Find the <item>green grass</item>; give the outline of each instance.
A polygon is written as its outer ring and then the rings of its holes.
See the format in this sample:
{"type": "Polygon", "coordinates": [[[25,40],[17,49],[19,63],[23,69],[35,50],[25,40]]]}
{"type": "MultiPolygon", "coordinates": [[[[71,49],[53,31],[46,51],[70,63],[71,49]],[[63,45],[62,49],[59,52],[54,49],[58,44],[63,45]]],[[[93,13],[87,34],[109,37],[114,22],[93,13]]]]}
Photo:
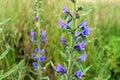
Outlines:
{"type": "MultiPolygon", "coordinates": [[[[87,47],[87,51],[89,56],[85,64],[84,65],[85,67],[91,65],[93,65],[92,66],[85,76],[85,80],[120,80],[120,53],[119,55],[120,49],[120,44],[119,46],[120,40],[120,31],[119,33],[120,27],[119,28],[120,22],[119,21],[120,17],[119,15],[120,11],[120,7],[119,3],[116,2],[112,3],[101,3],[82,3],[79,1],[78,5],[82,5],[86,8],[89,7],[96,6],[87,16],[83,16],[80,21],[87,17],[90,27],[94,29],[91,31],[91,35],[86,39],[90,40],[91,38],[91,40],[87,47]]],[[[26,55],[30,55],[32,51],[31,47],[31,43],[29,35],[30,30],[34,27],[35,23],[34,15],[32,9],[33,4],[34,0],[28,0],[30,1],[24,0],[0,0],[0,22],[0,28],[2,28],[2,32],[0,32],[0,56],[7,48],[7,46],[11,46],[9,51],[4,59],[0,60],[0,71],[5,74],[5,72],[7,72],[16,65],[23,59],[25,59],[26,63],[23,68],[19,70],[17,68],[15,72],[16,73],[11,73],[8,78],[8,76],[6,76],[5,80],[8,80],[12,78],[13,80],[17,80],[20,76],[16,75],[19,74],[22,76],[20,80],[30,79],[32,80],[32,77],[35,78],[35,76],[30,70],[30,69],[34,70],[33,69],[31,65],[31,59],[26,55]],[[22,73],[21,70],[25,70],[22,73]],[[4,20],[5,22],[1,24],[4,20]]],[[[62,49],[59,40],[62,34],[60,29],[58,19],[63,16],[62,15],[62,10],[65,3],[69,8],[70,10],[71,6],[71,3],[67,0],[66,1],[56,0],[52,1],[44,0],[43,3],[43,7],[44,11],[43,18],[44,21],[42,25],[41,24],[42,29],[46,29],[47,31],[48,36],[47,49],[47,57],[51,57],[51,60],[56,64],[59,62],[63,62],[64,60],[59,54],[59,50],[56,49],[54,45],[58,45],[57,46],[61,51],[62,49]]],[[[55,74],[51,74],[51,70],[54,73],[52,67],[49,65],[46,71],[47,71],[45,75],[48,75],[51,79],[52,80],[56,80],[54,75],[55,74]]]]}

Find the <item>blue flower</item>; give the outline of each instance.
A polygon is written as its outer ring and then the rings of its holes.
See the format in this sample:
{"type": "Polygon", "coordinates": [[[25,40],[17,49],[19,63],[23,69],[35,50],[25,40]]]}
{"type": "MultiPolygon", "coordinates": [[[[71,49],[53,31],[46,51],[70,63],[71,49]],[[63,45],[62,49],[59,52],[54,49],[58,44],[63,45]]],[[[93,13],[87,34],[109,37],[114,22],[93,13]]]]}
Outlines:
{"type": "Polygon", "coordinates": [[[69,27],[72,27],[72,19],[68,24],[69,27]]]}
{"type": "Polygon", "coordinates": [[[32,29],[30,32],[31,37],[34,37],[35,33],[36,34],[32,29]]]}
{"type": "Polygon", "coordinates": [[[84,73],[80,70],[78,70],[75,74],[76,77],[80,79],[82,78],[83,74],[84,73]]]}
{"type": "Polygon", "coordinates": [[[36,21],[40,20],[39,19],[39,16],[36,16],[36,21]]]}
{"type": "Polygon", "coordinates": [[[40,62],[44,62],[46,60],[46,56],[40,56],[39,59],[40,62]]]}
{"type": "Polygon", "coordinates": [[[44,30],[41,32],[41,36],[46,37],[46,30],[44,30]]]}
{"type": "Polygon", "coordinates": [[[82,35],[86,37],[87,36],[90,34],[90,28],[87,27],[83,29],[85,30],[82,31],[82,35]]]}
{"type": "Polygon", "coordinates": [[[36,50],[36,53],[40,52],[40,48],[36,48],[35,52],[36,50]]]}
{"type": "Polygon", "coordinates": [[[60,19],[59,20],[60,26],[63,28],[67,28],[68,26],[68,24],[64,22],[60,19]]]}
{"type": "Polygon", "coordinates": [[[67,71],[67,69],[61,66],[63,65],[59,64],[58,65],[58,66],[54,68],[56,72],[66,73],[67,71]]]}
{"type": "Polygon", "coordinates": [[[63,11],[65,13],[69,13],[69,11],[67,7],[65,5],[63,11]]]}
{"type": "Polygon", "coordinates": [[[32,64],[36,69],[38,67],[38,63],[37,62],[33,62],[32,64]]]}
{"type": "Polygon", "coordinates": [[[43,49],[39,52],[44,53],[45,53],[45,50],[43,49]]]}
{"type": "Polygon", "coordinates": [[[86,61],[87,55],[85,51],[77,60],[81,60],[86,61]]]}
{"type": "Polygon", "coordinates": [[[65,38],[62,37],[61,40],[62,44],[65,44],[67,42],[65,38]]]}
{"type": "Polygon", "coordinates": [[[46,43],[47,39],[48,38],[45,38],[41,41],[44,43],[46,43]]]}
{"type": "Polygon", "coordinates": [[[38,58],[38,54],[32,53],[31,56],[37,59],[38,58]]]}
{"type": "Polygon", "coordinates": [[[76,31],[75,32],[75,37],[79,36],[80,34],[80,32],[76,31]]]}
{"type": "Polygon", "coordinates": [[[87,20],[85,19],[80,25],[80,27],[88,27],[87,20]]]}
{"type": "Polygon", "coordinates": [[[81,37],[77,37],[76,40],[76,42],[78,42],[82,40],[82,38],[81,37]]]}
{"type": "Polygon", "coordinates": [[[75,44],[74,47],[76,49],[80,51],[85,50],[86,44],[84,41],[83,42],[79,44],[75,44]]]}
{"type": "Polygon", "coordinates": [[[75,44],[74,46],[74,50],[75,49],[79,50],[79,44],[75,44]]]}
{"type": "Polygon", "coordinates": [[[86,43],[84,41],[80,44],[79,45],[79,50],[84,50],[86,46],[86,43]]]}

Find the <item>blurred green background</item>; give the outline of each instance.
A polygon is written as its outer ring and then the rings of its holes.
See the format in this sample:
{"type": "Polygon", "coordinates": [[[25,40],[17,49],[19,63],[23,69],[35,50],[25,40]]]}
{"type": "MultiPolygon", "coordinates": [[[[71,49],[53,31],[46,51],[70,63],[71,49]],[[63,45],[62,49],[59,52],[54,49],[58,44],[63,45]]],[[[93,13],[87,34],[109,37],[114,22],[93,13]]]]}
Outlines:
{"type": "MultiPolygon", "coordinates": [[[[92,63],[92,66],[83,80],[120,80],[120,28],[120,1],[118,0],[92,0],[94,1],[86,0],[78,0],[77,6],[84,6],[84,8],[95,6],[91,12],[86,16],[83,16],[80,21],[81,22],[85,17],[88,21],[88,25],[92,28],[91,35],[87,38],[90,42],[87,47],[88,57],[87,61],[84,65],[85,67],[91,65],[92,63]]],[[[10,70],[10,69],[18,64],[20,60],[24,59],[25,63],[19,69],[19,67],[10,74],[3,79],[5,80],[31,80],[35,78],[34,74],[31,70],[33,69],[31,65],[32,61],[29,57],[30,54],[31,56],[32,51],[31,42],[29,34],[30,30],[34,28],[35,24],[35,16],[33,10],[33,5],[35,0],[0,0],[0,28],[2,28],[2,32],[0,32],[0,56],[6,49],[10,51],[5,55],[5,59],[0,59],[0,67],[1,75],[10,70]],[[10,46],[8,49],[8,45],[10,46]]],[[[64,5],[68,6],[69,9],[72,9],[72,3],[68,0],[43,0],[43,3],[41,8],[44,10],[42,16],[43,14],[43,24],[41,24],[41,29],[46,29],[47,31],[48,40],[47,45],[47,57],[50,57],[52,61],[56,64],[58,63],[56,62],[61,62],[65,61],[59,56],[58,51],[53,45],[57,45],[59,49],[61,46],[59,40],[62,34],[59,27],[59,23],[58,19],[62,16],[62,12],[64,5]]],[[[54,76],[54,72],[51,66],[49,65],[46,71],[47,71],[44,75],[50,76],[51,80],[56,80],[56,76],[54,76]]]]}

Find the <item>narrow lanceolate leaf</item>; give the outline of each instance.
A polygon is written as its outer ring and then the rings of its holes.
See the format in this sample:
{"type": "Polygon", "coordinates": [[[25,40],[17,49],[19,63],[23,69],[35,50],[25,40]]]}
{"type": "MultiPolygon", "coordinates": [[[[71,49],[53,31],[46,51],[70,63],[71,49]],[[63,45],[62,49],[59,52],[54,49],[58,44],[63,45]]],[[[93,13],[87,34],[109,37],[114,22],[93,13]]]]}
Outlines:
{"type": "Polygon", "coordinates": [[[89,66],[85,69],[84,70],[84,74],[93,66],[91,65],[89,66]]]}
{"type": "Polygon", "coordinates": [[[111,74],[109,74],[105,80],[109,80],[111,78],[111,74]]]}
{"type": "Polygon", "coordinates": [[[48,64],[47,62],[44,68],[46,70],[48,66],[50,63],[49,61],[48,64]]]}
{"type": "Polygon", "coordinates": [[[55,46],[54,46],[57,51],[63,58],[67,59],[67,55],[60,50],[60,49],[55,46]]]}
{"type": "Polygon", "coordinates": [[[83,11],[80,15],[80,16],[84,16],[90,13],[95,7],[95,6],[88,8],[83,11]]]}
{"type": "Polygon", "coordinates": [[[6,50],[0,55],[0,60],[4,58],[8,53],[10,48],[9,49],[9,45],[6,50]]]}
{"type": "Polygon", "coordinates": [[[43,77],[42,80],[50,80],[50,78],[48,77],[43,77]]]}
{"type": "Polygon", "coordinates": [[[34,78],[30,75],[28,73],[28,78],[29,76],[30,80],[34,80],[34,78]]]}
{"type": "Polygon", "coordinates": [[[9,18],[5,20],[1,22],[0,21],[0,25],[2,25],[10,21],[10,18],[9,18]]]}
{"type": "Polygon", "coordinates": [[[54,68],[55,66],[53,62],[51,60],[50,62],[52,67],[54,68]]]}
{"type": "Polygon", "coordinates": [[[14,72],[17,71],[17,70],[25,65],[25,60],[21,60],[18,65],[15,66],[7,72],[2,75],[0,75],[0,80],[2,80],[10,75],[14,72]]]}

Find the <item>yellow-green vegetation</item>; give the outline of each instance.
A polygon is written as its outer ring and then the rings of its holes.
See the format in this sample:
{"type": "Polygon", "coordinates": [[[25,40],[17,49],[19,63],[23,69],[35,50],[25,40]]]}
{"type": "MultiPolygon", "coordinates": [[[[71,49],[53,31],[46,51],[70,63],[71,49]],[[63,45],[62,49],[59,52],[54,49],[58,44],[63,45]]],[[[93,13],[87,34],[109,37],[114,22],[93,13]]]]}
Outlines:
{"type": "MultiPolygon", "coordinates": [[[[78,0],[77,4],[79,4],[76,6],[84,6],[84,8],[92,7],[94,6],[93,10],[87,15],[82,17],[80,20],[81,21],[85,18],[87,19],[89,24],[92,29],[90,36],[87,38],[89,42],[88,47],[87,45],[88,58],[85,64],[84,65],[85,67],[91,65],[93,65],[92,66],[85,76],[83,80],[120,80],[120,27],[120,4],[119,6],[120,1],[118,0],[96,0],[92,1],[88,0],[78,0]]],[[[31,63],[32,65],[32,62],[29,56],[31,56],[32,50],[30,36],[30,30],[34,28],[35,24],[35,17],[33,9],[33,4],[35,0],[0,0],[0,80],[1,76],[5,78],[1,80],[34,80],[36,76],[33,70],[31,63]],[[5,72],[13,71],[11,73],[4,76],[5,72]],[[25,62],[21,63],[23,65],[19,65],[21,60],[25,60],[25,62]],[[14,69],[14,71],[11,70],[14,69]],[[16,67],[13,66],[18,66],[16,67]]],[[[59,55],[59,51],[58,48],[62,50],[60,41],[59,41],[62,34],[60,29],[59,27],[59,23],[58,19],[63,15],[61,14],[63,9],[64,5],[67,5],[69,9],[72,7],[70,2],[68,1],[70,0],[43,0],[43,6],[42,4],[43,14],[43,24],[41,24],[41,28],[42,30],[46,29],[47,33],[48,41],[46,47],[47,45],[47,57],[52,60],[56,65],[58,61],[62,63],[65,60],[59,55]]],[[[50,80],[57,80],[57,76],[54,75],[54,73],[53,69],[50,64],[46,69],[46,73],[44,75],[50,76],[50,80]]]]}

